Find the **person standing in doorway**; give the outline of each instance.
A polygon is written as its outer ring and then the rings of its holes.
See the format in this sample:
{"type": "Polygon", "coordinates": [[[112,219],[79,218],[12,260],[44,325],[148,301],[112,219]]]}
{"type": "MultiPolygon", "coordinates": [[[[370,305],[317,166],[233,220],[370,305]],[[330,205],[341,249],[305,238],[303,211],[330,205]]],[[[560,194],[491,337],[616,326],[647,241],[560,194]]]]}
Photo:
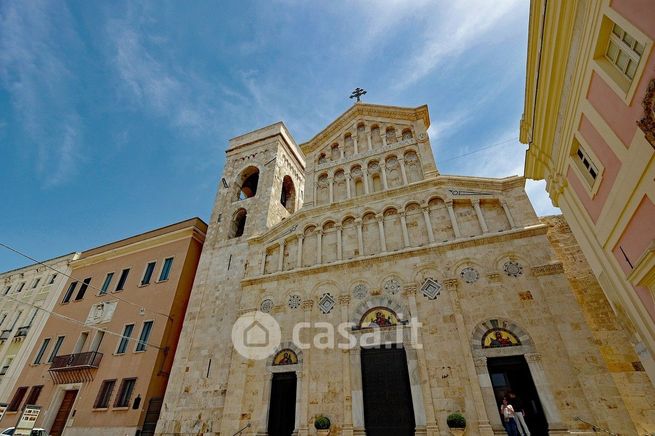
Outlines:
{"type": "Polygon", "coordinates": [[[519,436],[517,424],[515,420],[515,411],[513,406],[509,402],[507,397],[504,397],[502,403],[500,407],[500,412],[503,418],[503,424],[508,435],[511,436],[519,436]]]}
{"type": "Polygon", "coordinates": [[[514,409],[514,418],[518,431],[521,436],[531,436],[530,431],[525,421],[525,411],[523,402],[521,400],[514,392],[510,391],[508,394],[509,402],[513,405],[514,409]]]}

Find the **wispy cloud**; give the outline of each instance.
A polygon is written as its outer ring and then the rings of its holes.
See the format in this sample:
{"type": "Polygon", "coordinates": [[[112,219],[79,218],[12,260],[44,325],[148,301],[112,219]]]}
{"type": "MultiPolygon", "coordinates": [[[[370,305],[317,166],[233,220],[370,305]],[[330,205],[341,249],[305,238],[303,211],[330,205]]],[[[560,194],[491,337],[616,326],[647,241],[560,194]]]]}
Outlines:
{"type": "Polygon", "coordinates": [[[523,10],[518,7],[522,0],[500,0],[496,1],[480,0],[441,2],[436,6],[433,2],[427,15],[431,24],[425,27],[425,33],[422,38],[416,38],[423,43],[418,44],[402,67],[402,71],[395,82],[395,89],[404,89],[427,75],[441,64],[452,60],[477,45],[488,44],[496,41],[504,36],[501,24],[503,20],[523,10]]]}
{"type": "Polygon", "coordinates": [[[75,79],[75,74],[66,65],[65,52],[58,43],[64,41],[74,47],[79,44],[77,36],[71,31],[72,21],[66,5],[42,1],[28,2],[4,2],[0,4],[0,79],[3,86],[8,92],[24,133],[29,141],[22,151],[23,157],[34,162],[34,169],[45,187],[56,186],[70,179],[81,156],[80,146],[82,137],[80,118],[70,97],[71,84],[75,79]]]}
{"type": "Polygon", "coordinates": [[[213,105],[203,99],[212,88],[205,80],[191,70],[169,60],[158,58],[155,48],[167,43],[166,39],[156,35],[149,35],[140,28],[141,22],[149,19],[143,10],[136,11],[129,7],[124,18],[110,20],[107,25],[107,33],[111,46],[110,62],[117,72],[120,88],[137,109],[149,111],[155,116],[165,118],[172,127],[184,129],[185,132],[193,134],[210,134],[215,131],[219,117],[213,105]]]}

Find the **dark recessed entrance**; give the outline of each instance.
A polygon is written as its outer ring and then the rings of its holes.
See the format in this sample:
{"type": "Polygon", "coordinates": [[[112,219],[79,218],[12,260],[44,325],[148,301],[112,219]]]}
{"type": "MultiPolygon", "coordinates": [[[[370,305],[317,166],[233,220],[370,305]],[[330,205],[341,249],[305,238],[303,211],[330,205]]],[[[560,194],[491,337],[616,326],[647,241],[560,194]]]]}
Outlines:
{"type": "Polygon", "coordinates": [[[297,380],[295,372],[274,373],[273,376],[269,409],[268,432],[268,436],[290,436],[294,430],[295,424],[296,394],[296,390],[297,380]]]}
{"type": "MultiPolygon", "coordinates": [[[[548,435],[548,426],[528,365],[523,356],[511,356],[509,357],[487,358],[488,368],[497,404],[497,410],[499,410],[503,397],[507,396],[510,391],[514,392],[522,404],[525,411],[525,419],[532,436],[544,436],[548,435]]],[[[512,405],[517,409],[516,403],[512,405]]]]}
{"type": "Polygon", "coordinates": [[[363,395],[365,427],[367,436],[405,436],[414,435],[415,423],[405,350],[401,348],[382,348],[362,349],[361,356],[363,395]]]}

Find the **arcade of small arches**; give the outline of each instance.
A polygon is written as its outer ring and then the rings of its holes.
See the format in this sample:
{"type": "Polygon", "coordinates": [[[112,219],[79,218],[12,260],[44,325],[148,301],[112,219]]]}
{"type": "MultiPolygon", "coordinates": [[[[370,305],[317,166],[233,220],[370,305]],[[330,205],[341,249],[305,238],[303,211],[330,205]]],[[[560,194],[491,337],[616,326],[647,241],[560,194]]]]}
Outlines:
{"type": "Polygon", "coordinates": [[[381,123],[375,123],[368,125],[364,122],[360,122],[352,129],[344,133],[338,140],[333,143],[317,156],[316,162],[318,166],[324,165],[364,153],[376,150],[401,141],[409,141],[415,137],[411,126],[386,125],[381,123]]]}
{"type": "Polygon", "coordinates": [[[507,231],[517,227],[505,200],[497,198],[451,200],[445,201],[439,197],[432,197],[423,204],[411,201],[401,207],[390,204],[378,211],[368,210],[360,216],[347,215],[340,219],[327,219],[321,224],[308,224],[302,230],[270,245],[264,250],[260,274],[267,274],[391,252],[488,234],[507,231]]]}
{"type": "Polygon", "coordinates": [[[417,151],[413,146],[404,150],[403,154],[395,153],[390,153],[382,159],[376,158],[371,158],[365,161],[353,163],[349,168],[337,167],[320,173],[316,178],[314,186],[315,205],[330,204],[348,199],[403,186],[423,180],[423,175],[417,151]]]}

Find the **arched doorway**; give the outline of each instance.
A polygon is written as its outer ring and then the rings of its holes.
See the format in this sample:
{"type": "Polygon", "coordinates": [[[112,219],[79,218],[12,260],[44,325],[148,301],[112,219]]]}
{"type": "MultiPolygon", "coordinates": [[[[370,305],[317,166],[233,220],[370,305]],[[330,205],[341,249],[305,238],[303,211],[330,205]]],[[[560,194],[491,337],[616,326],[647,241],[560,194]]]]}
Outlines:
{"type": "Polygon", "coordinates": [[[491,319],[477,325],[471,340],[472,351],[488,416],[495,431],[502,430],[507,423],[500,413],[500,406],[504,398],[523,416],[517,415],[516,426],[527,426],[532,436],[549,435],[549,423],[558,426],[560,421],[548,383],[545,379],[543,369],[530,336],[516,324],[506,320],[491,319]]]}
{"type": "Polygon", "coordinates": [[[266,388],[262,406],[266,412],[261,423],[259,434],[267,434],[271,436],[290,436],[297,433],[300,421],[301,379],[302,352],[292,343],[280,344],[277,352],[271,357],[267,363],[270,378],[266,388]]]}

